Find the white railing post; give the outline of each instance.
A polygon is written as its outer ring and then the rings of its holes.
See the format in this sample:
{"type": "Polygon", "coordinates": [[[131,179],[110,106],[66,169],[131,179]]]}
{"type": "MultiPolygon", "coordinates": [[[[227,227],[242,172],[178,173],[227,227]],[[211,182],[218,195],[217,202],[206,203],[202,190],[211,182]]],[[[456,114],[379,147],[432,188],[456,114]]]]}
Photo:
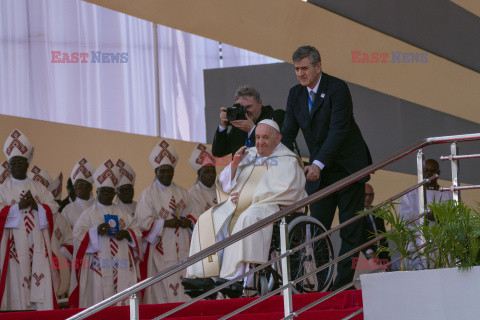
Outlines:
{"type": "MultiPolygon", "coordinates": [[[[420,183],[424,180],[424,167],[423,169],[424,161],[424,157],[423,150],[419,149],[417,153],[417,178],[418,176],[417,182],[420,183]]],[[[423,186],[418,189],[419,197],[419,214],[421,214],[425,212],[427,208],[426,207],[426,194],[425,190],[426,190],[425,186],[423,186]]],[[[423,222],[423,217],[421,221],[423,222]]]]}
{"type": "MultiPolygon", "coordinates": [[[[459,161],[460,160],[451,158],[452,181],[452,185],[454,188],[459,186],[459,181],[458,177],[459,169],[459,161]]],[[[451,145],[451,157],[458,155],[458,149],[457,144],[458,143],[454,142],[451,145]]],[[[460,201],[460,191],[458,190],[454,190],[453,193],[453,199],[458,202],[460,201]]]]}
{"type": "MultiPolygon", "coordinates": [[[[283,217],[280,224],[280,236],[281,254],[286,253],[289,248],[288,229],[285,217],[283,217]]],[[[292,291],[291,286],[287,286],[283,291],[284,303],[284,312],[286,318],[293,312],[292,291]]],[[[283,286],[290,283],[290,274],[289,257],[287,256],[281,259],[282,279],[283,286]]]]}
{"type": "Polygon", "coordinates": [[[129,299],[130,309],[130,320],[140,320],[139,313],[139,300],[136,294],[132,294],[129,299]]]}

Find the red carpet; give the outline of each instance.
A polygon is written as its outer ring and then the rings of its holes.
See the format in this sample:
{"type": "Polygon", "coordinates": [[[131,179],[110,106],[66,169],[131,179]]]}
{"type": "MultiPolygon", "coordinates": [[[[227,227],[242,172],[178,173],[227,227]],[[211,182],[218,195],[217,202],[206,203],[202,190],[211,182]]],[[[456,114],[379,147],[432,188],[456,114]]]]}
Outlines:
{"type": "MultiPolygon", "coordinates": [[[[296,319],[311,319],[334,320],[341,319],[362,307],[362,300],[361,291],[345,291],[330,299],[299,315],[296,319]]],[[[244,298],[240,299],[201,301],[182,310],[174,315],[167,319],[184,320],[188,319],[209,320],[216,319],[254,300],[256,298],[244,298]]],[[[283,296],[275,296],[268,299],[232,318],[238,320],[249,320],[256,319],[275,320],[283,318],[283,296]]],[[[48,320],[62,320],[80,311],[82,309],[71,309],[69,310],[26,312],[5,313],[0,314],[0,319],[31,320],[29,319],[48,320]]],[[[110,307],[87,319],[113,319],[118,320],[129,319],[129,307],[110,307]]],[[[140,318],[145,320],[153,318],[173,308],[179,304],[170,304],[148,305],[140,305],[140,318]]],[[[312,294],[301,294],[293,296],[294,310],[297,310],[310,303],[326,295],[326,293],[316,293],[312,294]]],[[[363,315],[359,315],[352,319],[357,320],[363,319],[363,315]]]]}

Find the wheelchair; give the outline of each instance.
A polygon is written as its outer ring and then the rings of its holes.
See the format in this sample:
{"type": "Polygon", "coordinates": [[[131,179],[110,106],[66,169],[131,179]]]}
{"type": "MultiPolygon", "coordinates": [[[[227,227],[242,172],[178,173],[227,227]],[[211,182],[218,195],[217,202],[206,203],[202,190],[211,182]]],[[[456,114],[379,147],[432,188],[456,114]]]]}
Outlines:
{"type": "MultiPolygon", "coordinates": [[[[295,280],[302,276],[331,261],[334,259],[334,252],[329,235],[318,240],[295,252],[289,256],[290,272],[290,280],[295,280]]],[[[318,236],[326,231],[325,227],[316,219],[307,215],[306,212],[297,212],[285,218],[288,226],[288,237],[290,250],[318,236]]],[[[244,296],[249,297],[258,296],[262,296],[276,289],[282,285],[281,261],[277,261],[254,274],[250,286],[245,286],[244,296]]],[[[332,283],[333,278],[334,264],[317,273],[310,276],[296,284],[293,289],[293,293],[300,293],[323,292],[328,290],[332,283]]],[[[270,259],[280,256],[280,221],[276,221],[273,226],[273,230],[269,261],[270,259]]]]}

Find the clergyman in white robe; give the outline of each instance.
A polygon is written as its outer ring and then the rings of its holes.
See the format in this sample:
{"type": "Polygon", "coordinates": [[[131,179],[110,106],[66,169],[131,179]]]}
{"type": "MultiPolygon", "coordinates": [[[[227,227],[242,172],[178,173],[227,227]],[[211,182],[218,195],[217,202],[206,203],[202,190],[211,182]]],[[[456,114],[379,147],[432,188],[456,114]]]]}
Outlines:
{"type": "MultiPolygon", "coordinates": [[[[166,221],[176,218],[186,220],[191,213],[191,207],[186,190],[171,181],[169,186],[163,185],[156,177],[151,185],[143,191],[138,202],[135,216],[138,226],[142,233],[145,251],[144,256],[144,261],[141,265],[142,279],[152,276],[188,257],[190,238],[190,229],[181,227],[173,228],[165,226],[166,221]]],[[[185,276],[185,269],[145,289],[143,302],[147,304],[174,302],[183,302],[190,299],[184,292],[181,282],[185,276]]],[[[174,149],[166,140],[163,140],[154,147],[149,159],[156,171],[165,166],[169,166],[173,169],[178,161],[178,157],[174,149]]]]}
{"type": "MultiPolygon", "coordinates": [[[[69,303],[70,307],[89,307],[115,294],[120,292],[137,283],[138,275],[136,256],[140,256],[138,239],[140,234],[130,214],[111,202],[102,204],[100,196],[103,188],[112,188],[112,200],[119,177],[119,173],[112,160],[108,159],[95,171],[94,176],[98,197],[95,203],[83,212],[73,228],[74,250],[74,257],[73,261],[75,276],[71,278],[69,303]],[[113,218],[109,217],[107,222],[107,216],[117,216],[118,224],[118,233],[113,235],[99,233],[99,227],[107,223],[112,227],[113,218]],[[121,231],[128,232],[130,239],[126,238],[120,240],[116,237],[121,231]]],[[[119,303],[123,305],[126,301],[119,303]]]]}
{"type": "Polygon", "coordinates": [[[58,206],[49,190],[42,185],[26,177],[26,171],[33,157],[33,146],[23,133],[16,128],[7,139],[4,148],[4,152],[11,166],[13,158],[23,158],[27,163],[25,170],[25,178],[21,180],[14,178],[14,174],[0,186],[0,310],[50,310],[57,307],[55,293],[59,284],[58,271],[55,266],[50,245],[51,232],[53,228],[53,214],[57,212],[58,206]],[[18,205],[22,197],[26,195],[30,192],[37,205],[38,209],[33,209],[30,205],[21,211],[18,205]]]}
{"type": "MultiPolygon", "coordinates": [[[[417,218],[421,212],[419,206],[419,190],[416,189],[403,196],[400,204],[398,208],[398,214],[403,217],[404,220],[408,221],[417,218]]],[[[434,203],[439,203],[443,201],[453,200],[453,193],[450,191],[426,190],[426,195],[427,205],[434,203]]],[[[427,268],[425,260],[412,257],[411,259],[404,259],[402,268],[408,270],[418,270],[427,268]]],[[[421,238],[417,236],[415,245],[410,245],[409,250],[413,251],[423,244],[421,238]]],[[[400,270],[400,263],[399,258],[393,258],[394,262],[392,265],[392,270],[400,270]]],[[[419,219],[412,223],[412,225],[417,225],[423,222],[425,219],[419,219]]]]}
{"type": "MultiPolygon", "coordinates": [[[[257,154],[257,147],[248,149],[248,155],[244,157],[237,170],[235,177],[231,180],[231,165],[225,168],[217,179],[217,189],[223,192],[222,202],[212,207],[210,217],[205,213],[201,215],[199,221],[193,230],[190,252],[191,256],[213,244],[215,240],[202,245],[203,228],[202,221],[205,216],[205,225],[210,224],[217,242],[279,211],[281,207],[290,205],[306,197],[305,189],[305,179],[302,160],[282,144],[278,144],[271,156],[261,157],[257,154]],[[231,200],[229,194],[239,192],[238,204],[234,204],[231,200]]],[[[245,264],[251,263],[260,264],[267,261],[271,241],[273,226],[270,225],[243,239],[225,248],[218,258],[209,259],[209,257],[187,268],[187,278],[194,278],[213,277],[230,278],[238,273],[237,268],[242,269],[245,264]]],[[[207,233],[208,228],[204,228],[207,233]]]]}

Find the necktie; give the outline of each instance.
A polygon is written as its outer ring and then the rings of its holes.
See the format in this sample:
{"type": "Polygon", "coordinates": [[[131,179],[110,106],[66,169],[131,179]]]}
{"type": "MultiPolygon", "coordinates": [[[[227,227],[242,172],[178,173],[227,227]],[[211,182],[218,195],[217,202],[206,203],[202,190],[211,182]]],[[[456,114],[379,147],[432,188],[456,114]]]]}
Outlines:
{"type": "Polygon", "coordinates": [[[310,97],[309,102],[309,110],[310,114],[313,108],[313,104],[315,100],[315,93],[312,89],[309,94],[310,97]]]}

